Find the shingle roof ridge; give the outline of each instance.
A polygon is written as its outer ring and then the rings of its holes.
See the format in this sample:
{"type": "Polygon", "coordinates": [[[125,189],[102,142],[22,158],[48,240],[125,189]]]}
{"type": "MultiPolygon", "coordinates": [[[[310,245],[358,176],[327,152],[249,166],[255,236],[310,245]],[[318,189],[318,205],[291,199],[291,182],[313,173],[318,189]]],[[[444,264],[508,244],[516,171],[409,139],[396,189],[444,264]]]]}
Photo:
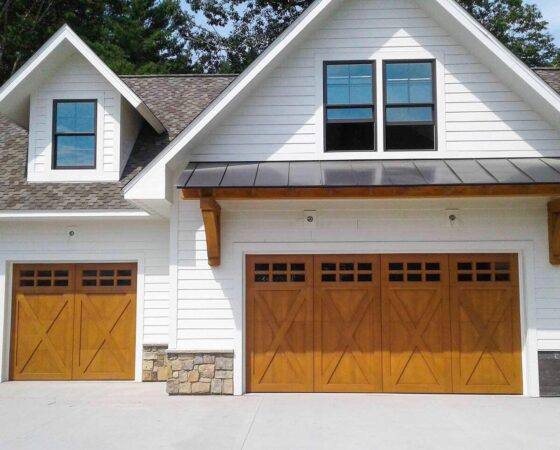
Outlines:
{"type": "Polygon", "coordinates": [[[191,74],[185,73],[181,74],[141,74],[137,75],[131,74],[118,75],[122,78],[224,78],[237,77],[239,74],[199,74],[193,73],[191,74]]]}

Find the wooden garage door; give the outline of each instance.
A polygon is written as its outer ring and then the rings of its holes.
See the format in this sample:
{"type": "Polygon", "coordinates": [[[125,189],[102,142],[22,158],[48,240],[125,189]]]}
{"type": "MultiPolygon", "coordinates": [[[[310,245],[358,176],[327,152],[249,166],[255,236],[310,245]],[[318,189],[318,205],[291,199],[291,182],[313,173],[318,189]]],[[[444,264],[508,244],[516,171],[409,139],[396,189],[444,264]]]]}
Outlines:
{"type": "Polygon", "coordinates": [[[14,291],[11,357],[11,378],[15,380],[126,380],[134,378],[136,283],[136,266],[132,264],[60,265],[39,265],[14,265],[14,291]]]}
{"type": "Polygon", "coordinates": [[[522,393],[519,302],[517,260],[515,255],[326,255],[322,256],[260,256],[247,258],[247,344],[248,392],[383,392],[432,393],[522,393]]]}

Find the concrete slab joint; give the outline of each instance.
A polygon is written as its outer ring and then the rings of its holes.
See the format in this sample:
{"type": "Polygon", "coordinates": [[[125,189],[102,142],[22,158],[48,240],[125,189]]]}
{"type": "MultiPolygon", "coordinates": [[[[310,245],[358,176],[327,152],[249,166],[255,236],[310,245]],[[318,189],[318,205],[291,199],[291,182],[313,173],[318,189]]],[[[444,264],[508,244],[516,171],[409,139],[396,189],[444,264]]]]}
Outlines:
{"type": "Polygon", "coordinates": [[[167,345],[146,345],[143,347],[142,376],[142,380],[145,382],[166,382],[171,375],[171,370],[167,362],[167,357],[166,353],[167,349],[167,345]]]}
{"type": "Polygon", "coordinates": [[[167,351],[167,365],[171,375],[167,381],[167,393],[170,395],[233,395],[233,353],[167,351]]]}

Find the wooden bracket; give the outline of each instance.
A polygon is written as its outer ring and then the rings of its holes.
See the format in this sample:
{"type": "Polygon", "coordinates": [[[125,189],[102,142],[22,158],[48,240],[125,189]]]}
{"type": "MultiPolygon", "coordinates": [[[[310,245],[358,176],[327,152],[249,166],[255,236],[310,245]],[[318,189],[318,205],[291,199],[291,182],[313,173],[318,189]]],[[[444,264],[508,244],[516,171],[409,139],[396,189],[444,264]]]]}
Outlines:
{"type": "Polygon", "coordinates": [[[560,199],[556,199],[548,202],[548,226],[550,263],[553,265],[560,265],[560,199]]]}
{"type": "Polygon", "coordinates": [[[213,197],[202,197],[200,200],[200,207],[204,221],[207,246],[208,259],[210,267],[216,267],[220,265],[221,261],[221,207],[213,197]]]}

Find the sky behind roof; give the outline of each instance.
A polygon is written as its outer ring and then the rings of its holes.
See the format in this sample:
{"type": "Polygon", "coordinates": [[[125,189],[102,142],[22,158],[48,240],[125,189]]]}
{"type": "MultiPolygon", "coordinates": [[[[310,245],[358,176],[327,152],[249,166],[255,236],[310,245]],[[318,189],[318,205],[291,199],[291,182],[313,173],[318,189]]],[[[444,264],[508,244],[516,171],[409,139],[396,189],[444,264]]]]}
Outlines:
{"type": "MultiPolygon", "coordinates": [[[[542,12],[544,17],[549,23],[549,28],[551,33],[555,38],[557,45],[560,46],[560,0],[524,0],[528,3],[533,3],[537,5],[542,12]]],[[[198,15],[198,19],[202,21],[204,20],[202,15],[198,15]]],[[[189,3],[187,1],[183,0],[184,5],[189,3]]]]}
{"type": "Polygon", "coordinates": [[[556,44],[560,46],[560,0],[532,0],[528,3],[535,3],[539,7],[542,12],[544,17],[549,23],[549,27],[550,31],[554,36],[556,40],[556,44]]]}

